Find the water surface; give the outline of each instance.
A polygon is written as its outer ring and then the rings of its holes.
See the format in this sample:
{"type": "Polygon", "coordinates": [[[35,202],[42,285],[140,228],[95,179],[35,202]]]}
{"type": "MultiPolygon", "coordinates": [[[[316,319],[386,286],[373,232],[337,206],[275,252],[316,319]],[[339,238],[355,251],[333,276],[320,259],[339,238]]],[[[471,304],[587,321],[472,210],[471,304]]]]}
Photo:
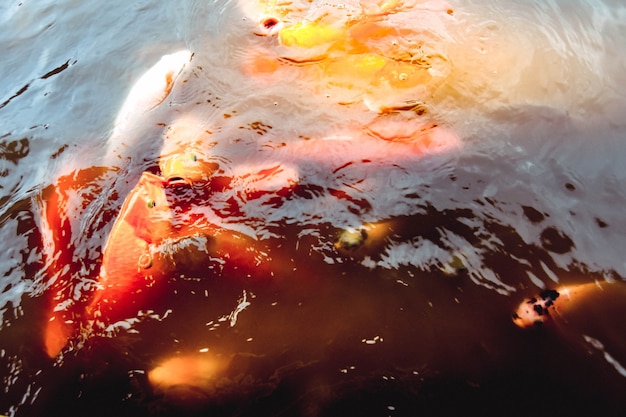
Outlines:
{"type": "MultiPolygon", "coordinates": [[[[594,411],[606,415],[624,414],[626,346],[610,344],[626,333],[619,317],[602,317],[594,329],[617,338],[596,339],[577,330],[525,332],[513,326],[510,314],[523,298],[559,285],[622,280],[626,275],[624,202],[626,110],[626,8],[617,1],[459,1],[446,4],[417,1],[412,12],[393,13],[385,18],[412,31],[397,47],[426,56],[438,73],[416,90],[350,87],[345,76],[330,80],[299,50],[278,47],[275,36],[258,36],[260,19],[268,7],[254,3],[185,1],[170,5],[142,2],[7,2],[0,7],[0,41],[3,52],[0,92],[0,217],[2,244],[0,255],[0,371],[3,383],[0,412],[11,415],[401,415],[499,411],[506,414],[594,411]],[[272,280],[234,279],[227,273],[190,268],[158,283],[144,303],[118,321],[71,342],[59,357],[50,359],[44,353],[42,337],[52,298],[60,289],[80,307],[98,276],[104,245],[125,196],[105,199],[119,173],[107,151],[116,116],[134,82],[164,55],[183,49],[195,52],[184,82],[176,84],[170,100],[135,130],[133,138],[145,152],[142,162],[122,171],[131,188],[143,170],[155,170],[157,154],[150,150],[165,126],[192,120],[208,130],[217,155],[238,179],[249,165],[293,167],[307,185],[286,197],[264,183],[240,181],[213,195],[205,205],[220,214],[220,228],[254,237],[267,256],[272,280]],[[413,158],[360,157],[369,147],[321,159],[294,151],[255,153],[259,150],[348,133],[374,139],[381,108],[395,108],[389,118],[422,126],[436,125],[457,136],[462,146],[413,158]],[[78,170],[86,174],[83,193],[86,203],[68,247],[57,261],[50,261],[40,205],[63,177],[78,170]],[[340,229],[389,219],[397,224],[394,234],[369,256],[344,257],[332,245],[340,229]],[[187,358],[197,367],[217,363],[215,376],[188,388],[150,386],[147,373],[175,357],[187,358]],[[254,52],[288,58],[276,74],[249,74],[246,64],[254,52]],[[240,192],[269,191],[239,200],[240,192]],[[226,210],[232,196],[241,211],[226,210]]],[[[355,1],[329,5],[313,3],[285,14],[285,24],[321,16],[339,26],[362,9],[355,1]]]]}

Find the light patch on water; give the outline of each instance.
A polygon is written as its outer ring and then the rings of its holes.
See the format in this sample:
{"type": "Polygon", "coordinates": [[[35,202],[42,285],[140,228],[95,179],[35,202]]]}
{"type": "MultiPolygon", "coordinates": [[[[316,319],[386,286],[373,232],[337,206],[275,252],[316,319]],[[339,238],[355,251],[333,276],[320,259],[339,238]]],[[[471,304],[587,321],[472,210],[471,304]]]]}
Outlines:
{"type": "Polygon", "coordinates": [[[0,272],[2,275],[0,282],[0,330],[8,323],[4,320],[13,317],[19,317],[21,298],[32,290],[34,277],[26,277],[22,265],[24,254],[28,253],[28,240],[26,236],[21,236],[17,235],[16,230],[19,226],[19,221],[15,219],[7,219],[0,229],[0,240],[12,242],[10,246],[0,252],[0,272]],[[12,311],[8,312],[10,304],[12,311]]]}
{"type": "MultiPolygon", "coordinates": [[[[248,297],[247,293],[244,289],[242,297],[238,300],[238,304],[234,310],[229,315],[230,327],[234,327],[236,324],[238,316],[241,312],[251,305],[251,302],[248,301],[248,297]]],[[[251,298],[255,298],[253,294],[251,294],[251,298]]]]}
{"type": "Polygon", "coordinates": [[[410,265],[415,266],[424,271],[438,264],[441,259],[449,259],[448,251],[436,245],[431,241],[420,238],[415,242],[406,242],[396,243],[388,247],[382,255],[380,261],[376,262],[375,266],[390,269],[397,269],[401,267],[410,265]]]}
{"type": "Polygon", "coordinates": [[[545,289],[545,285],[542,280],[541,280],[534,274],[530,271],[527,271],[527,274],[532,283],[539,288],[543,289],[544,287],[545,289]]]}
{"type": "MultiPolygon", "coordinates": [[[[108,337],[114,337],[122,332],[138,334],[140,332],[134,327],[139,323],[145,320],[150,320],[163,321],[173,312],[170,308],[162,314],[155,313],[153,310],[141,311],[138,312],[136,317],[118,321],[110,324],[101,331],[108,337]]],[[[85,341],[88,336],[89,331],[84,333],[85,341]]],[[[94,322],[91,325],[92,328],[100,323],[94,322]]]]}
{"type": "Polygon", "coordinates": [[[374,345],[378,343],[382,342],[385,340],[383,338],[377,335],[370,339],[366,338],[364,338],[360,341],[363,343],[367,345],[374,345]]]}
{"type": "Polygon", "coordinates": [[[551,280],[555,283],[559,283],[559,279],[557,275],[542,261],[541,260],[540,264],[543,270],[550,279],[551,280]]]}
{"type": "Polygon", "coordinates": [[[626,377],[626,368],[619,362],[609,353],[606,351],[603,343],[597,339],[594,338],[587,335],[583,335],[585,341],[591,345],[594,348],[603,354],[604,359],[622,376],[626,377]]]}

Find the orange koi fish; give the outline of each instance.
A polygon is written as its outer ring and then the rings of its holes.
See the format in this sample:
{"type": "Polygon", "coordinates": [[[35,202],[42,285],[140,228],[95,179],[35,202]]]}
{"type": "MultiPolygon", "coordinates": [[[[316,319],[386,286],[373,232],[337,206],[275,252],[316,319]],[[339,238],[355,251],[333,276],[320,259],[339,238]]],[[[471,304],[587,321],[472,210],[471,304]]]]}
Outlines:
{"type": "Polygon", "coordinates": [[[592,283],[562,287],[557,289],[546,289],[536,296],[524,300],[513,314],[513,322],[521,328],[527,328],[543,324],[547,325],[551,323],[565,325],[569,322],[578,322],[591,321],[598,310],[624,309],[624,302],[626,295],[626,284],[606,282],[602,283],[592,283]]]}
{"type": "MultiPolygon", "coordinates": [[[[271,34],[276,34],[277,44],[274,49],[253,48],[243,60],[242,72],[262,82],[278,82],[286,77],[286,73],[294,72],[310,81],[312,90],[320,83],[327,87],[336,87],[362,95],[363,101],[370,110],[381,112],[388,107],[404,106],[393,101],[402,102],[409,100],[423,100],[443,82],[449,72],[449,64],[443,54],[425,51],[415,39],[420,39],[419,29],[409,27],[399,27],[381,17],[388,14],[407,10],[402,2],[381,2],[379,14],[367,14],[363,11],[360,16],[337,22],[327,22],[323,19],[298,21],[294,23],[272,24],[271,34]]],[[[451,9],[445,8],[445,15],[452,14],[451,9]]]]}
{"type": "Polygon", "coordinates": [[[522,328],[543,327],[550,334],[573,346],[583,346],[586,352],[599,354],[623,376],[626,377],[626,333],[623,326],[615,326],[615,317],[623,317],[626,313],[626,285],[622,282],[608,282],[604,281],[544,290],[536,296],[524,300],[513,314],[513,323],[522,328]]]}
{"type": "Polygon", "coordinates": [[[137,311],[131,304],[140,304],[138,300],[146,289],[172,277],[206,271],[210,274],[227,275],[229,279],[245,279],[252,275],[258,279],[269,274],[269,257],[262,244],[243,234],[218,227],[210,217],[189,212],[188,207],[191,203],[202,205],[202,201],[187,201],[191,195],[179,195],[182,186],[169,184],[161,177],[145,172],[139,182],[126,199],[105,246],[98,287],[87,309],[88,315],[98,311],[106,317],[108,321],[124,318],[137,311]]]}
{"type": "Polygon", "coordinates": [[[73,334],[76,323],[66,309],[68,304],[72,305],[79,301],[66,284],[68,277],[77,262],[75,253],[90,225],[85,220],[87,206],[103,194],[102,182],[110,179],[111,170],[101,167],[93,167],[68,174],[59,178],[56,184],[49,186],[43,191],[39,200],[41,215],[39,226],[42,232],[44,257],[46,259],[50,290],[54,294],[50,301],[50,320],[45,324],[44,337],[45,350],[51,358],[58,354],[73,334]]]}
{"type": "MultiPolygon", "coordinates": [[[[102,162],[102,166],[85,169],[76,169],[60,177],[57,183],[45,189],[39,202],[40,207],[44,254],[49,265],[51,288],[62,287],[63,278],[74,261],[76,246],[85,232],[87,226],[84,218],[89,204],[98,199],[105,200],[107,192],[102,184],[109,184],[116,181],[117,168],[122,168],[127,172],[129,162],[138,155],[141,149],[145,152],[142,134],[137,128],[153,110],[169,96],[175,83],[192,56],[190,51],[184,50],[172,54],[166,55],[143,75],[132,88],[117,117],[109,143],[109,148],[102,162]]],[[[52,357],[58,354],[74,331],[76,324],[63,306],[69,302],[80,302],[71,298],[66,287],[57,290],[52,300],[50,320],[46,325],[44,340],[46,352],[52,357]]],[[[127,189],[121,186],[116,192],[127,189]]]]}
{"type": "MultiPolygon", "coordinates": [[[[269,210],[278,220],[289,212],[276,211],[286,202],[302,198],[299,187],[344,173],[345,168],[365,163],[375,167],[411,163],[425,154],[447,152],[460,146],[459,139],[451,132],[433,125],[421,125],[413,120],[383,117],[365,127],[351,128],[327,138],[289,141],[261,147],[218,143],[212,140],[209,132],[191,118],[179,118],[167,129],[161,128],[162,140],[156,141],[160,148],[153,173],[140,172],[137,182],[121,176],[125,161],[140,157],[141,139],[136,133],[133,118],[141,124],[171,92],[175,80],[191,57],[191,52],[182,51],[162,59],[142,77],[123,106],[111,139],[112,168],[90,168],[62,176],[55,187],[51,187],[42,199],[42,227],[49,242],[45,244],[50,259],[56,259],[51,273],[60,273],[75,256],[74,242],[85,234],[84,216],[100,211],[103,225],[115,215],[115,221],[103,247],[103,254],[97,282],[80,294],[80,299],[68,300],[70,290],[64,285],[52,299],[50,319],[46,326],[44,339],[46,352],[53,358],[61,351],[83,322],[93,320],[112,322],[134,315],[149,300],[161,296],[164,285],[170,278],[200,272],[214,276],[226,276],[232,279],[271,278],[277,268],[287,269],[291,263],[287,260],[276,261],[277,254],[269,254],[264,242],[256,235],[254,222],[269,215],[262,210],[269,210]],[[124,200],[119,213],[114,204],[101,213],[108,196],[124,200]],[[129,183],[124,187],[115,187],[113,183],[129,183]]],[[[342,181],[328,187],[328,199],[350,199],[350,189],[342,181]]],[[[374,180],[367,187],[380,187],[374,180]]]]}
{"type": "MultiPolygon", "coordinates": [[[[132,316],[139,310],[148,289],[173,277],[202,271],[234,279],[269,279],[280,265],[290,263],[271,258],[267,248],[254,234],[239,232],[234,224],[263,213],[248,211],[247,206],[263,207],[262,201],[272,201],[272,207],[279,207],[285,202],[298,197],[298,185],[313,181],[310,177],[325,176],[348,166],[366,161],[376,164],[387,163],[391,166],[414,160],[429,152],[440,152],[458,147],[458,139],[452,135],[423,135],[415,140],[407,138],[397,142],[369,136],[358,139],[343,137],[291,142],[274,148],[252,149],[246,152],[236,151],[231,155],[224,149],[231,166],[221,165],[198,153],[189,153],[183,148],[179,157],[168,153],[161,162],[161,175],[143,173],[137,184],[126,198],[105,245],[98,283],[82,317],[87,320],[101,317],[109,322],[132,316]],[[228,203],[228,207],[212,208],[215,199],[228,203]]],[[[46,347],[51,357],[57,354],[73,331],[54,315],[46,332],[46,347]]],[[[328,197],[341,198],[343,191],[332,188],[328,197]]]]}

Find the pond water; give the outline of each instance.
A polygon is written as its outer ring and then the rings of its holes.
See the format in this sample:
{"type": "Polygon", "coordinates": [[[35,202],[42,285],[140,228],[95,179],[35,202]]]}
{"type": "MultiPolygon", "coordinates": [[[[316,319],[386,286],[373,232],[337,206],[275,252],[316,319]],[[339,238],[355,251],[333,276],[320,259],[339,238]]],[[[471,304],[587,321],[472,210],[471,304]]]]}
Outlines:
{"type": "Polygon", "coordinates": [[[626,332],[621,301],[583,303],[590,316],[529,330],[516,327],[510,317],[521,301],[546,289],[598,282],[624,295],[626,224],[623,209],[626,199],[626,5],[616,0],[513,0],[292,2],[262,1],[95,2],[9,0],[0,5],[1,82],[0,89],[0,362],[0,413],[13,416],[196,415],[406,416],[475,413],[514,415],[593,412],[601,416],[626,414],[626,332]],[[128,110],[128,120],[117,116],[133,86],[162,56],[185,50],[192,52],[165,99],[153,107],[128,110]],[[149,174],[165,176],[169,156],[190,153],[206,163],[200,183],[163,191],[149,174]],[[140,274],[128,232],[113,226],[130,213],[152,240],[148,278],[140,274]],[[147,190],[157,194],[147,205],[184,222],[164,231],[124,200],[147,190]],[[54,350],[45,343],[50,318],[67,321],[72,333],[54,350]],[[98,293],[108,281],[122,289],[98,293]],[[364,248],[346,244],[365,238],[364,248]]]}

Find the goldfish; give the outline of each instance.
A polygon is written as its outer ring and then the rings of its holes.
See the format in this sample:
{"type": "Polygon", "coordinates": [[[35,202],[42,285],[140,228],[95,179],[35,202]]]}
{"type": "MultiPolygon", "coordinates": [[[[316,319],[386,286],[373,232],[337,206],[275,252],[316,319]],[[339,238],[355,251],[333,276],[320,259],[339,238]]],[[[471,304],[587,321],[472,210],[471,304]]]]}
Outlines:
{"type": "MultiPolygon", "coordinates": [[[[277,82],[284,78],[286,72],[294,72],[309,80],[312,88],[323,82],[326,89],[333,87],[353,92],[362,99],[363,103],[372,111],[383,112],[388,108],[404,108],[406,102],[426,99],[447,77],[450,65],[444,54],[426,50],[418,39],[422,37],[419,30],[410,26],[399,26],[385,20],[385,15],[409,10],[403,2],[379,2],[379,13],[366,13],[363,9],[358,15],[338,21],[324,15],[320,18],[281,23],[272,25],[272,34],[276,36],[277,43],[274,49],[253,48],[243,60],[242,67],[244,73],[263,82],[272,79],[277,82]]],[[[347,101],[342,98],[339,103],[347,101]]]]}

